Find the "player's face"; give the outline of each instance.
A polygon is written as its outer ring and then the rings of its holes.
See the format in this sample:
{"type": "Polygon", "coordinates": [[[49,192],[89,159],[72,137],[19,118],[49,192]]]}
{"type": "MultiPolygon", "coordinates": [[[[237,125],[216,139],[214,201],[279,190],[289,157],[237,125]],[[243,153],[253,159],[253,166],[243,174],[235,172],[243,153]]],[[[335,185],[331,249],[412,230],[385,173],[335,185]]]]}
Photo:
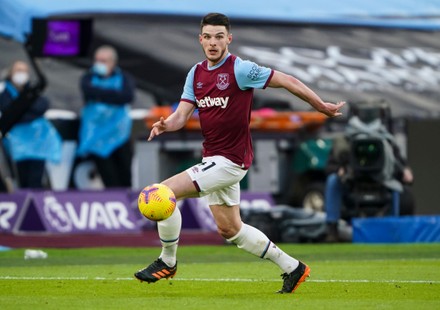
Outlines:
{"type": "Polygon", "coordinates": [[[199,35],[199,40],[201,44],[206,57],[209,62],[209,66],[214,66],[224,59],[228,52],[228,46],[232,40],[232,34],[228,33],[225,26],[207,25],[202,28],[202,34],[199,35]]]}

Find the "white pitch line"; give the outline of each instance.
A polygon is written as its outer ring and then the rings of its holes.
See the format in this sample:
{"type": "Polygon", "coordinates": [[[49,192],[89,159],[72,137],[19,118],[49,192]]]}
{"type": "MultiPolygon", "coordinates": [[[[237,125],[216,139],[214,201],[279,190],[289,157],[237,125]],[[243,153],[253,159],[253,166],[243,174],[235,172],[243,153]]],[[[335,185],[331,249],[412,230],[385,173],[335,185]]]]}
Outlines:
{"type": "MultiPolygon", "coordinates": [[[[394,283],[419,284],[440,284],[440,280],[377,280],[355,279],[351,280],[345,279],[311,279],[306,282],[325,283],[394,283]]],[[[90,280],[101,281],[128,281],[135,280],[134,278],[126,277],[123,278],[119,277],[115,278],[95,277],[34,277],[22,276],[24,277],[16,276],[0,276],[0,280],[64,280],[68,281],[71,280],[76,281],[74,280],[86,281],[90,280]]],[[[176,278],[171,281],[182,281],[205,282],[277,282],[282,281],[279,279],[256,279],[234,278],[217,278],[219,279],[211,278],[176,278]]]]}

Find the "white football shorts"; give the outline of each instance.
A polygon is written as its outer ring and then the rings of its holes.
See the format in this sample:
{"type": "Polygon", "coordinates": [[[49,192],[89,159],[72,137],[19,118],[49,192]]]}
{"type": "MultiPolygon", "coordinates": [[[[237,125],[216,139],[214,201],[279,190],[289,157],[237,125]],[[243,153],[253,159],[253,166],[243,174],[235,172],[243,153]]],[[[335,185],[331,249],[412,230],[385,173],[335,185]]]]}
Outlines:
{"type": "Polygon", "coordinates": [[[228,206],[239,205],[240,201],[240,180],[246,175],[247,171],[223,156],[213,156],[203,158],[201,163],[195,165],[187,169],[186,171],[190,176],[194,184],[198,190],[201,196],[207,196],[207,198],[209,205],[226,205],[228,206]]]}

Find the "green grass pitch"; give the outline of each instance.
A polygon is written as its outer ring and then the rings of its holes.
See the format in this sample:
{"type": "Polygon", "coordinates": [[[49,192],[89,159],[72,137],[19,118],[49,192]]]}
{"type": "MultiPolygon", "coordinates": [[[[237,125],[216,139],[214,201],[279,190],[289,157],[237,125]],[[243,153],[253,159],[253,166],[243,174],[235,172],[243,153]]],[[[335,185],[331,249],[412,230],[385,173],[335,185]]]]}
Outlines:
{"type": "Polygon", "coordinates": [[[280,295],[275,293],[281,286],[280,272],[277,266],[246,253],[231,245],[219,246],[180,246],[179,251],[177,276],[171,280],[162,280],[154,284],[140,283],[132,277],[133,273],[154,260],[160,252],[160,248],[104,248],[82,249],[43,249],[49,254],[46,260],[24,260],[24,248],[0,252],[0,309],[216,309],[332,309],[440,309],[440,243],[428,244],[380,245],[345,244],[333,245],[301,244],[286,244],[280,245],[285,251],[309,264],[312,276],[293,294],[280,295]]]}

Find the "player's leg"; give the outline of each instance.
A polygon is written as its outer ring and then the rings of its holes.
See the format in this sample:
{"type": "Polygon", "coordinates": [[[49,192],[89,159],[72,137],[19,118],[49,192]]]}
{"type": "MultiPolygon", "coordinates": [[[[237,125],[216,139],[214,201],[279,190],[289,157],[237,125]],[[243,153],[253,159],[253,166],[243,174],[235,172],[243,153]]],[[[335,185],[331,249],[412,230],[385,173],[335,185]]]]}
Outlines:
{"type": "MultiPolygon", "coordinates": [[[[145,268],[135,273],[135,277],[142,281],[145,281],[149,283],[155,282],[163,278],[173,277],[176,273],[177,269],[177,250],[181,229],[182,220],[179,208],[175,208],[175,210],[171,216],[167,219],[157,223],[159,237],[162,245],[162,251],[157,260],[145,268]]],[[[191,197],[198,197],[198,192],[187,172],[182,172],[162,182],[172,190],[178,200],[191,197]]]]}
{"type": "MultiPolygon", "coordinates": [[[[168,219],[158,222],[157,224],[159,236],[162,246],[162,251],[159,257],[170,267],[175,265],[176,263],[177,248],[181,229],[182,220],[179,208],[176,208],[172,215],[168,219]]],[[[180,200],[186,198],[198,197],[199,194],[190,177],[186,171],[184,171],[162,182],[162,183],[166,185],[172,190],[175,195],[177,200],[180,200]]]]}
{"type": "Polygon", "coordinates": [[[240,180],[245,176],[246,172],[239,166],[220,156],[205,158],[203,164],[197,165],[187,170],[196,187],[201,190],[201,194],[207,194],[207,199],[218,228],[219,233],[226,239],[234,243],[240,248],[260,257],[269,259],[276,263],[285,272],[289,274],[298,267],[299,262],[295,259],[286,254],[272,243],[264,233],[257,229],[249,225],[242,223],[239,210],[240,196],[240,180]]]}
{"type": "Polygon", "coordinates": [[[238,183],[208,195],[208,200],[210,203],[210,207],[218,228],[218,232],[226,239],[235,244],[240,248],[254,255],[271,261],[278,265],[283,272],[282,276],[284,281],[283,286],[279,293],[291,293],[309,276],[310,270],[308,266],[290,256],[278,247],[262,232],[256,228],[242,222],[240,215],[239,207],[237,203],[239,200],[239,183],[238,183]]]}
{"type": "MultiPolygon", "coordinates": [[[[239,166],[220,156],[204,158],[202,162],[162,182],[170,188],[174,193],[177,200],[188,198],[198,197],[201,195],[205,195],[211,191],[229,184],[229,182],[236,182],[242,178],[246,172],[239,168],[239,166]],[[230,181],[231,177],[227,171],[225,175],[220,172],[225,169],[225,165],[231,165],[233,170],[238,168],[238,173],[232,172],[233,181],[230,181]]],[[[178,244],[181,228],[181,217],[180,210],[176,208],[171,217],[163,221],[158,222],[157,226],[160,240],[162,245],[162,251],[159,257],[164,263],[170,267],[175,266],[177,260],[176,257],[178,244]]]]}

